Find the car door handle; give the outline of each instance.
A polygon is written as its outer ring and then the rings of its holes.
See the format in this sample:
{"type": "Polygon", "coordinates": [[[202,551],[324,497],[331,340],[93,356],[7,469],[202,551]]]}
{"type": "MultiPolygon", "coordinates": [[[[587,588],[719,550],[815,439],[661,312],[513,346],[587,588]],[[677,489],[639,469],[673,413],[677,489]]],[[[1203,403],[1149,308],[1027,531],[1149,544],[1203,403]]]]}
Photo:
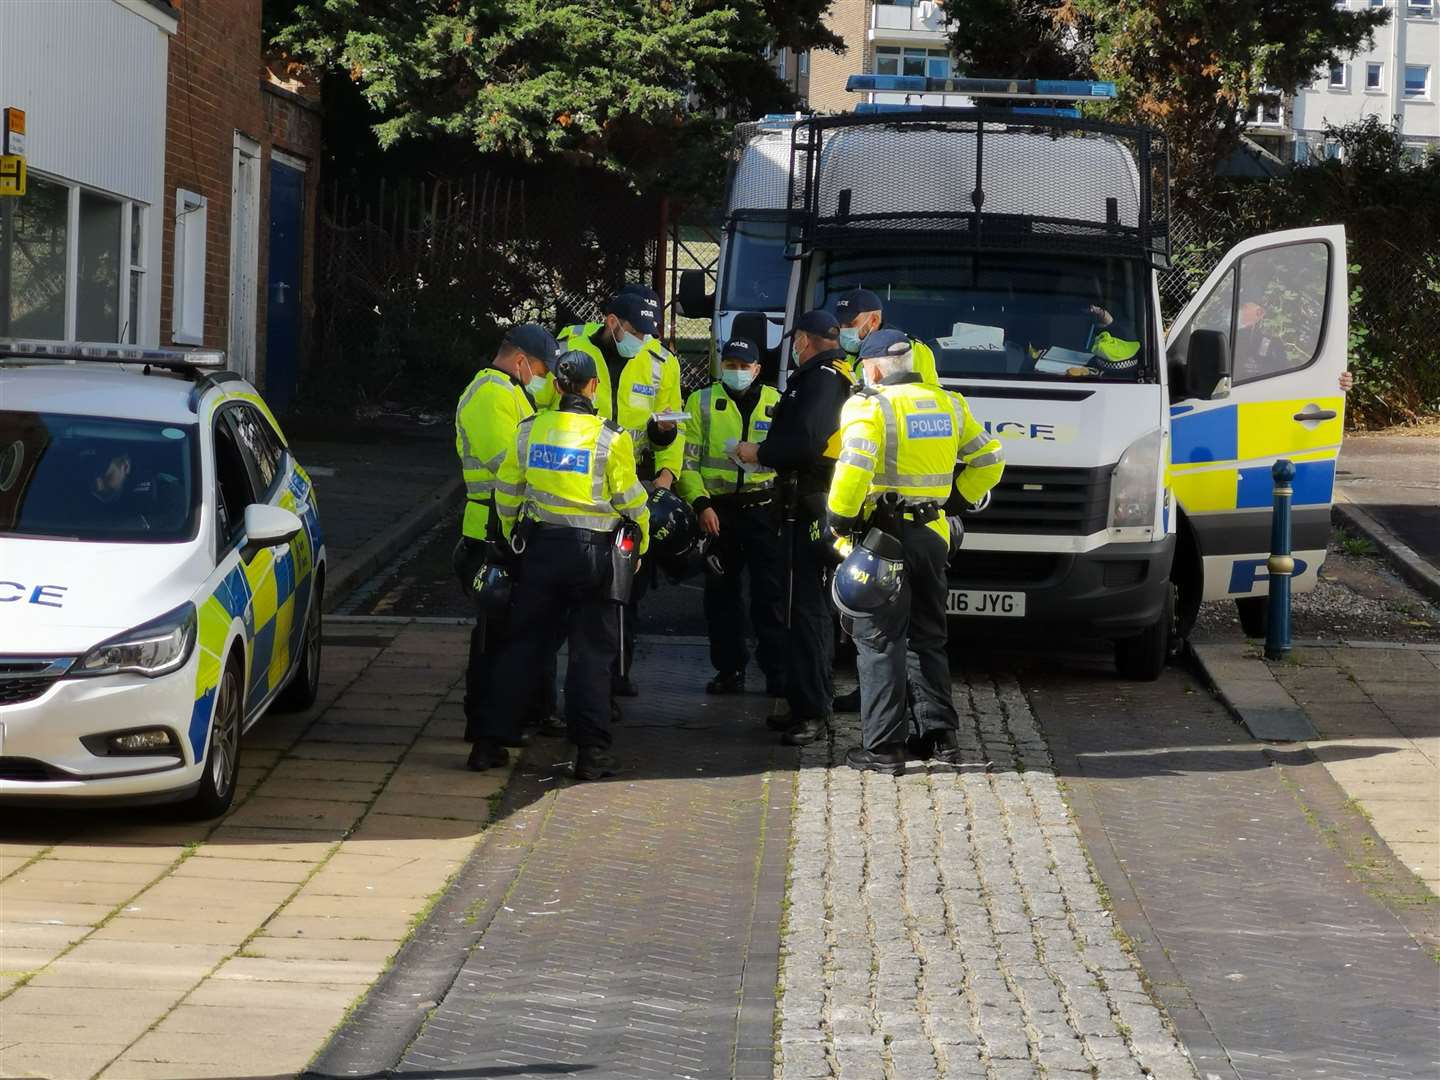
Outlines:
{"type": "Polygon", "coordinates": [[[1331,409],[1322,409],[1312,404],[1292,416],[1295,421],[1304,423],[1331,420],[1337,417],[1338,413],[1331,409]]]}

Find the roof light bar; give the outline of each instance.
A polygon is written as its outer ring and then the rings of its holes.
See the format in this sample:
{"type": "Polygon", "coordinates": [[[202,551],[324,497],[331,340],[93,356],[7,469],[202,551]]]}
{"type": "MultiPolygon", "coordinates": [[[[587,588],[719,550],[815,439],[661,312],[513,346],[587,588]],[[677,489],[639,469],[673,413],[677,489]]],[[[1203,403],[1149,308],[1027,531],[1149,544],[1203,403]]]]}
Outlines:
{"type": "Polygon", "coordinates": [[[0,338],[0,358],[14,358],[60,362],[102,362],[144,364],[173,368],[221,369],[225,362],[225,353],[221,350],[194,349],[190,350],[150,348],[106,343],[45,341],[41,340],[0,338]]]}
{"type": "Polygon", "coordinates": [[[1076,80],[949,78],[935,78],[919,76],[858,74],[848,77],[846,88],[848,92],[890,92],[964,95],[974,98],[1041,98],[1049,100],[1074,100],[1112,99],[1116,97],[1115,83],[1076,80]]]}
{"type": "MultiPolygon", "coordinates": [[[[950,107],[938,105],[886,103],[867,103],[859,103],[853,111],[858,114],[918,113],[941,111],[950,111],[950,107]]],[[[1080,113],[1077,107],[1055,107],[1021,106],[1006,111],[1018,115],[1045,116],[1079,119],[1080,113]]]]}

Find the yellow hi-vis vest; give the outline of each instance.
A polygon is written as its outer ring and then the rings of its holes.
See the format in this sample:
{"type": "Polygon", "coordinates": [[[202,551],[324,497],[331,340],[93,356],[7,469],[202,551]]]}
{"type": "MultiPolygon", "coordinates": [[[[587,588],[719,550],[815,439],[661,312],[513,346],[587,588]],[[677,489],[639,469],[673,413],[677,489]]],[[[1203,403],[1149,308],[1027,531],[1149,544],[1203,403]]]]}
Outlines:
{"type": "Polygon", "coordinates": [[[521,516],[543,523],[599,532],[612,532],[625,517],[639,525],[642,534],[641,553],[648,549],[649,517],[646,491],[637,478],[633,445],[628,434],[612,422],[593,414],[556,410],[541,412],[520,422],[515,443],[501,464],[495,483],[496,505],[503,534],[508,540],[521,516]]]}
{"type": "MultiPolygon", "coordinates": [[[[589,339],[603,327],[602,322],[567,326],[556,336],[562,352],[574,349],[586,352],[595,359],[599,384],[594,403],[599,414],[616,422],[630,434],[637,456],[650,448],[646,430],[647,422],[654,413],[681,410],[680,370],[678,359],[655,338],[648,339],[638,354],[626,362],[622,370],[618,392],[611,385],[610,372],[601,352],[589,339]]],[[[654,449],[656,472],[667,467],[678,478],[683,462],[683,435],[677,431],[676,439],[668,446],[654,449]]]]}
{"type": "Polygon", "coordinates": [[[776,475],[772,470],[758,468],[754,471],[744,471],[725,454],[725,446],[729,440],[762,442],[768,433],[774,408],[780,397],[778,390],[768,385],[759,387],[757,400],[746,424],[742,424],[741,411],[722,383],[717,382],[691,394],[684,409],[691,415],[684,425],[684,466],[679,478],[679,493],[686,502],[773,487],[776,475]]]}
{"type": "MultiPolygon", "coordinates": [[[[869,513],[883,493],[894,490],[908,503],[945,503],[953,484],[968,501],[975,502],[1000,480],[1004,465],[1002,446],[973,418],[962,396],[916,381],[869,386],[847,401],[841,415],[841,451],[830,487],[827,508],[834,517],[857,518],[869,513]],[[966,465],[957,480],[954,469],[958,462],[966,465]]],[[[948,541],[948,527],[941,517],[928,525],[948,541]]]]}
{"type": "Polygon", "coordinates": [[[478,373],[460,397],[455,416],[456,444],[466,488],[466,503],[462,525],[463,536],[479,540],[495,540],[499,538],[498,524],[491,521],[495,476],[508,450],[514,445],[519,423],[535,412],[523,389],[503,371],[488,367],[478,373]]]}
{"type": "MultiPolygon", "coordinates": [[[[928,345],[919,339],[911,338],[913,371],[920,376],[922,382],[932,385],[939,385],[938,371],[934,354],[928,345]]],[[[863,384],[863,368],[858,354],[847,354],[855,381],[863,384]]]]}

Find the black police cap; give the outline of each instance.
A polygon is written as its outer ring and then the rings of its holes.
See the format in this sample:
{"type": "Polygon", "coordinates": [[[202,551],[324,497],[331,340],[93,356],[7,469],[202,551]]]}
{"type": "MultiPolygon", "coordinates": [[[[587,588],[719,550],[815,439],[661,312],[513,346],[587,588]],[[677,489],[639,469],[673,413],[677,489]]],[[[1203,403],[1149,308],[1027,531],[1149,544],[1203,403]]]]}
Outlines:
{"type": "Polygon", "coordinates": [[[805,312],[796,319],[794,326],[794,331],[812,334],[825,339],[838,339],[839,333],[839,325],[834,315],[827,311],[817,309],[805,312]]]}
{"type": "Polygon", "coordinates": [[[760,352],[754,342],[747,338],[741,337],[732,337],[725,344],[721,352],[722,360],[729,359],[740,360],[748,364],[757,364],[761,362],[760,352]]]}
{"type": "Polygon", "coordinates": [[[859,315],[873,311],[883,312],[882,302],[877,294],[870,290],[862,288],[856,288],[840,296],[835,303],[836,318],[842,323],[849,322],[859,315]]]}
{"type": "Polygon", "coordinates": [[[504,341],[530,356],[547,364],[552,363],[560,351],[557,341],[547,328],[534,323],[529,323],[512,327],[505,335],[504,341]]]}

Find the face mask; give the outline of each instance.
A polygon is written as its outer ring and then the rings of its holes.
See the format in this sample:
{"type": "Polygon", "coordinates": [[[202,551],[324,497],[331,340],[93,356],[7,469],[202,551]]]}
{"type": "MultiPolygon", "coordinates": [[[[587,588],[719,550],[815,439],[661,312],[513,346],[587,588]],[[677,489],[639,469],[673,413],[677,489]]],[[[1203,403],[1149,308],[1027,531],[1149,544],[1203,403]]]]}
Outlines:
{"type": "Polygon", "coordinates": [[[747,369],[722,369],[720,376],[723,383],[726,387],[737,392],[743,392],[749,388],[755,379],[755,371],[747,369]]]}
{"type": "Polygon", "coordinates": [[[800,355],[798,345],[792,343],[790,354],[791,363],[797,366],[800,364],[800,355]]]}
{"type": "Polygon", "coordinates": [[[620,329],[618,334],[612,334],[618,354],[623,358],[629,359],[639,354],[645,343],[643,339],[620,329]]]}
{"type": "Polygon", "coordinates": [[[841,349],[849,354],[858,353],[862,339],[858,328],[842,328],[839,332],[839,344],[841,349]]]}
{"type": "Polygon", "coordinates": [[[537,400],[544,395],[549,383],[548,373],[545,375],[535,375],[527,382],[526,389],[533,399],[537,400]]]}

